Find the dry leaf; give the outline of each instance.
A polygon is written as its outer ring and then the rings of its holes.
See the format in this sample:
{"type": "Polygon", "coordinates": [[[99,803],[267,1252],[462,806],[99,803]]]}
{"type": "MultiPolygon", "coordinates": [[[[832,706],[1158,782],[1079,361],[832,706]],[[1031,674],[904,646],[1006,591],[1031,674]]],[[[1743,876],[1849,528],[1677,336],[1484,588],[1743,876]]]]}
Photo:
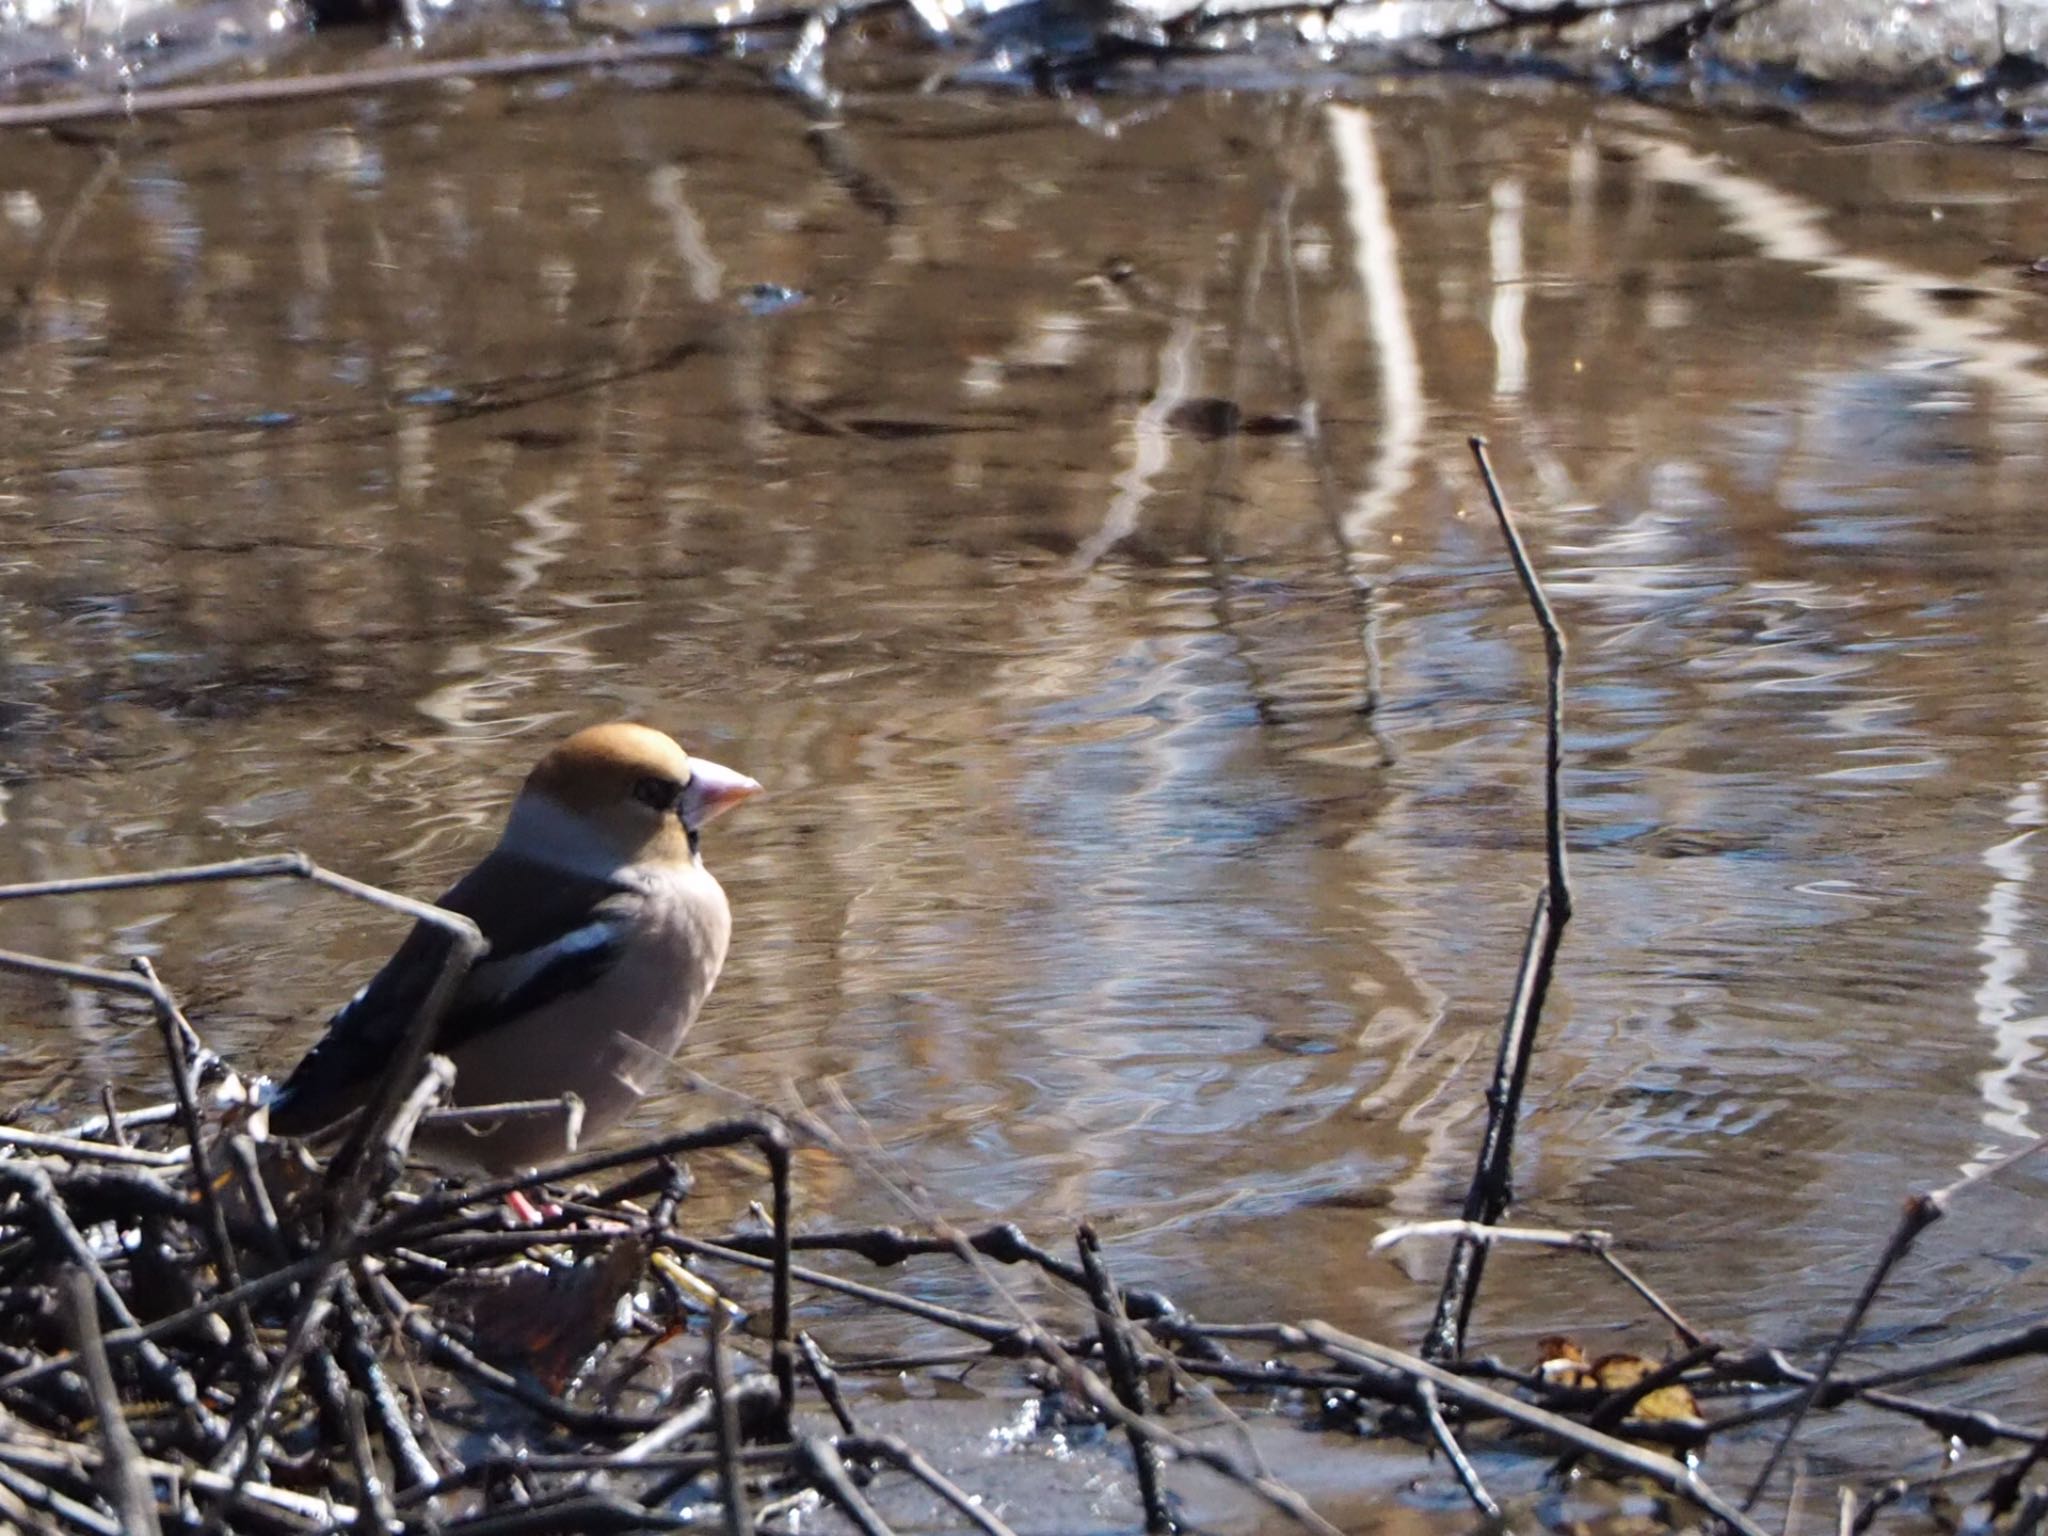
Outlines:
{"type": "Polygon", "coordinates": [[[637,1286],[648,1260],[649,1244],[638,1235],[626,1235],[570,1266],[544,1269],[525,1264],[508,1267],[446,1289],[449,1300],[468,1311],[470,1339],[478,1354],[507,1369],[524,1369],[556,1392],[569,1382],[581,1361],[610,1335],[618,1303],[637,1286]]]}

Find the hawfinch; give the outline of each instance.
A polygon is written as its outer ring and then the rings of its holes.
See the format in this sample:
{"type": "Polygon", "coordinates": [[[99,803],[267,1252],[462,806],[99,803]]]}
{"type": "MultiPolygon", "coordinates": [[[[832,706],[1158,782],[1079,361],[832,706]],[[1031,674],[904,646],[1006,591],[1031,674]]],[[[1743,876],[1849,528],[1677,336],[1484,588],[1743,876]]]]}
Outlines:
{"type": "MultiPolygon", "coordinates": [[[[668,736],[639,724],[611,723],[582,730],[549,752],[527,776],[497,846],[437,904],[475,920],[490,950],[470,971],[440,1024],[431,1049],[453,1059],[455,1104],[475,1106],[577,1094],[583,1102],[585,1136],[594,1135],[629,1111],[667,1064],[715,983],[727,953],[731,919],[725,894],[698,856],[703,825],[761,788],[752,778],[687,753],[668,736]]],[[[340,1012],[270,1101],[270,1127],[287,1137],[313,1134],[365,1104],[434,976],[445,939],[422,924],[340,1012]]],[[[419,1137],[420,1149],[434,1161],[502,1174],[567,1151],[562,1119],[542,1116],[436,1130],[419,1137]]]]}

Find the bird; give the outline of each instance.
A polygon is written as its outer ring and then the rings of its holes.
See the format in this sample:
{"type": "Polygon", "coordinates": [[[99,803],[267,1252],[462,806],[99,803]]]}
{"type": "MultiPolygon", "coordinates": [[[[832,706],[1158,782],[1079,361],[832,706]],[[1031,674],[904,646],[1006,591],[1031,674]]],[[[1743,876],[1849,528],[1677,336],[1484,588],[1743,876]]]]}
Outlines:
{"type": "MultiPolygon", "coordinates": [[[[627,1114],[666,1067],[720,976],[730,941],[731,916],[725,892],[701,861],[700,834],[712,820],[762,789],[756,779],[685,751],[671,736],[643,724],[617,720],[579,730],[544,755],[523,781],[496,846],[435,904],[474,920],[488,946],[439,1021],[431,1048],[456,1066],[451,1102],[460,1108],[577,1094],[583,1105],[582,1136],[589,1140],[627,1114]]],[[[272,1134],[315,1138],[369,1101],[439,967],[446,934],[420,923],[373,978],[331,1017],[325,1033],[272,1094],[267,1107],[272,1134]]],[[[562,1117],[508,1116],[492,1123],[424,1128],[414,1147],[448,1171],[517,1172],[569,1150],[562,1117]]]]}

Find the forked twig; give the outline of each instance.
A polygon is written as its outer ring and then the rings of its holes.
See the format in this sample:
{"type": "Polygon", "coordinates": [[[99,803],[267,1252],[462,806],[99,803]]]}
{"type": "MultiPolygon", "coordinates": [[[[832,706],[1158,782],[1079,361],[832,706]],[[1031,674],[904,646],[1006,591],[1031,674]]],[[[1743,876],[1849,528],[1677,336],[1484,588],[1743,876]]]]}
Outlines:
{"type": "Polygon", "coordinates": [[[2048,1137],[2042,1137],[1936,1191],[1914,1194],[1904,1202],[1900,1217],[1878,1261],[1830,1345],[1821,1366],[1801,1398],[1745,1498],[1744,1510],[1752,1508],[1764,1492],[1810,1409],[1825,1390],[1833,1371],[1859,1330],[1863,1320],[1893,1268],[1904,1258],[1921,1232],[1945,1216],[1953,1202],[1972,1185],[2003,1172],[2048,1146],[2048,1137]]]}

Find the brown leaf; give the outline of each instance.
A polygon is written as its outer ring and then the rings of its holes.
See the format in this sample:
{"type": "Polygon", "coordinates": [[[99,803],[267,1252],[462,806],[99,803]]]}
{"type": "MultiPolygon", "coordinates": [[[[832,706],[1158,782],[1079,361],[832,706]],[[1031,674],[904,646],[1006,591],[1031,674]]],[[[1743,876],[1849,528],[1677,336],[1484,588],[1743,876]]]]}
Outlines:
{"type": "MultiPolygon", "coordinates": [[[[1674,1420],[1698,1419],[1702,1416],[1696,1401],[1688,1388],[1681,1383],[1673,1383],[1649,1392],[1629,1410],[1629,1420],[1635,1422],[1664,1422],[1674,1420]]],[[[1638,1355],[1616,1354],[1600,1358],[1590,1367],[1594,1385],[1609,1393],[1628,1391],[1663,1367],[1638,1355]]]]}
{"type": "Polygon", "coordinates": [[[639,1235],[627,1234],[570,1266],[543,1269],[530,1264],[510,1266],[458,1283],[439,1293],[468,1314],[471,1343],[479,1354],[506,1369],[528,1371],[552,1391],[561,1391],[586,1356],[609,1336],[618,1303],[640,1282],[651,1248],[639,1235]]]}

